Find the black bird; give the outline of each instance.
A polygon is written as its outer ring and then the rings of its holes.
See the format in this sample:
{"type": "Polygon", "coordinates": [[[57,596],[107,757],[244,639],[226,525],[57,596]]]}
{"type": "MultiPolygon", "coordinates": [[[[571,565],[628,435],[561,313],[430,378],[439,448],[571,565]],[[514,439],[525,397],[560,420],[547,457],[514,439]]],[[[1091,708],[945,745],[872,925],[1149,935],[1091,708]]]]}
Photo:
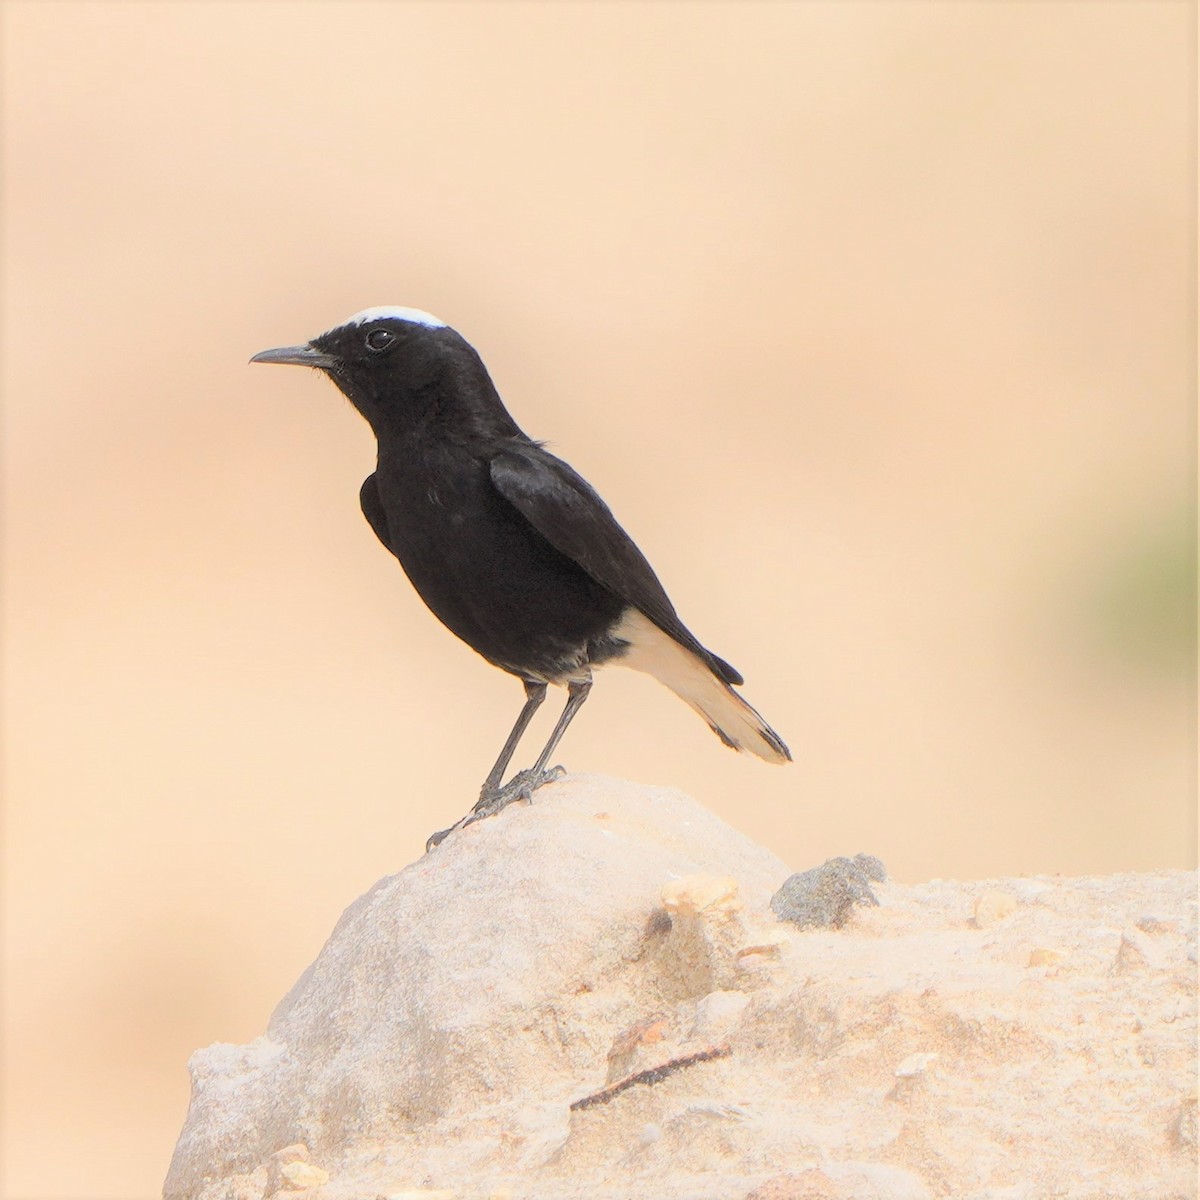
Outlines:
{"type": "MultiPolygon", "coordinates": [[[[522,432],[506,410],[479,355],[459,333],[425,311],[400,307],[370,308],[305,344],[264,351],[250,361],[310,366],[326,372],[370,425],[378,441],[377,467],[360,488],[361,509],[381,542],[397,558],[420,596],[442,623],[492,664],[522,679],[527,701],[482,788],[478,802],[459,826],[496,812],[562,773],[548,764],[557,744],[592,687],[592,668],[613,661],[654,676],[690,705],[726,745],[780,764],[792,757],[782,740],[732,688],[744,682],[737,670],[702,646],[684,625],[650,565],[593,488],[572,468],[522,432]],[[567,686],[567,704],[534,766],[501,786],[511,756],[551,682],[567,686]]],[[[429,839],[434,846],[449,830],[429,839]]]]}

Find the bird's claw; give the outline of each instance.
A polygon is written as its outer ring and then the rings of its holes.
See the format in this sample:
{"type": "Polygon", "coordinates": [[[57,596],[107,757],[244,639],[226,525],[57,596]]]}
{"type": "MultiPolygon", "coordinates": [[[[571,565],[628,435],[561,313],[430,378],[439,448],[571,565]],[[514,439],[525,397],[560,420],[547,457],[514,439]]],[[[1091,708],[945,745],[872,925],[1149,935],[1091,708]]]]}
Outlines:
{"type": "Polygon", "coordinates": [[[432,834],[425,845],[427,852],[439,845],[449,834],[481,820],[495,815],[514,802],[530,803],[535,790],[562,777],[566,772],[564,767],[557,765],[538,772],[531,769],[521,771],[503,786],[492,791],[484,791],[469,814],[448,829],[432,834]]]}
{"type": "Polygon", "coordinates": [[[472,810],[473,819],[478,819],[496,814],[509,804],[517,801],[530,802],[534,792],[543,785],[558,779],[566,773],[562,766],[554,766],[539,772],[532,769],[523,770],[516,775],[505,785],[493,791],[483,791],[472,810]]]}

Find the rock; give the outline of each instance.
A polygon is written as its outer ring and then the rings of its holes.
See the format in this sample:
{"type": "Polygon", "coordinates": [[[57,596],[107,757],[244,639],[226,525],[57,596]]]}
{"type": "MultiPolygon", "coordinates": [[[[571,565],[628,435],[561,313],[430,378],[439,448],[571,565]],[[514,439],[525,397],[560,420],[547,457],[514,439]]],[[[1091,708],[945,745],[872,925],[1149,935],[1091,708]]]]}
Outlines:
{"type": "Polygon", "coordinates": [[[1120,943],[1112,967],[1113,972],[1118,974],[1149,969],[1161,970],[1166,968],[1167,956],[1146,933],[1134,926],[1123,929],[1120,943]]]}
{"type": "Polygon", "coordinates": [[[1182,1100],[1170,1130],[1170,1137],[1175,1149],[1194,1155],[1197,1147],[1197,1097],[1190,1097],[1182,1100]]]}
{"type": "Polygon", "coordinates": [[[695,1017],[691,1029],[690,1038],[699,1042],[716,1042],[727,1036],[735,1027],[751,998],[748,993],[736,991],[714,991],[700,1000],[696,1007],[695,1017]]]}
{"type": "Polygon", "coordinates": [[[1018,901],[1012,894],[995,889],[989,889],[980,895],[976,900],[973,919],[977,928],[988,929],[1015,912],[1018,906],[1018,901]]]}
{"type": "Polygon", "coordinates": [[[1046,880],[1022,877],[1006,881],[1006,889],[1017,899],[1023,903],[1035,903],[1041,901],[1047,894],[1053,892],[1054,883],[1046,880]]]}
{"type": "Polygon", "coordinates": [[[1061,962],[1065,956],[1059,951],[1044,947],[1034,948],[1029,954],[1028,967],[1046,967],[1055,965],[1061,962]]]}
{"type": "Polygon", "coordinates": [[[761,1184],[746,1196],[745,1200],[844,1200],[846,1192],[819,1169],[815,1168],[801,1173],[788,1173],[775,1176],[761,1184]]]}
{"type": "Polygon", "coordinates": [[[323,1169],[311,1163],[311,1157],[307,1146],[302,1143],[297,1143],[277,1151],[269,1157],[267,1165],[266,1196],[272,1196],[279,1192],[299,1190],[320,1186],[328,1182],[329,1176],[323,1169]]]}
{"type": "Polygon", "coordinates": [[[880,858],[863,853],[853,855],[852,861],[866,877],[869,881],[882,883],[888,879],[886,868],[880,858]]]}
{"type": "Polygon", "coordinates": [[[1177,925],[1173,922],[1164,921],[1151,915],[1143,915],[1135,924],[1135,928],[1141,931],[1152,935],[1171,934],[1178,934],[1180,931],[1177,925]]]}
{"type": "Polygon", "coordinates": [[[929,1051],[921,1051],[909,1055],[895,1068],[894,1075],[898,1078],[909,1078],[918,1076],[923,1074],[932,1062],[938,1058],[938,1053],[929,1051]]]}
{"type": "Polygon", "coordinates": [[[660,889],[663,908],[670,914],[685,916],[695,916],[704,912],[736,912],[742,907],[738,897],[738,881],[729,876],[719,877],[696,875],[672,881],[660,889]]]}
{"type": "Polygon", "coordinates": [[[283,1189],[300,1190],[322,1186],[329,1181],[329,1174],[321,1168],[310,1163],[294,1162],[285,1165],[280,1168],[281,1185],[283,1189]]]}
{"type": "Polygon", "coordinates": [[[771,908],[778,918],[802,928],[818,927],[841,928],[856,904],[877,905],[878,901],[870,885],[873,880],[887,878],[881,862],[871,856],[860,854],[853,859],[841,857],[828,860],[822,866],[790,876],[771,899],[771,908]]]}
{"type": "Polygon", "coordinates": [[[435,852],[376,885],[346,910],[321,952],[273,1013],[264,1036],[247,1046],[215,1045],[192,1056],[193,1096],[165,1187],[166,1200],[452,1200],[602,1200],[847,1200],[954,1195],[974,1200],[1096,1194],[1148,1200],[1192,1194],[1195,1162],[1195,876],[1184,871],[1024,883],[1037,898],[981,935],[962,919],[984,893],[1013,891],[1012,882],[907,886],[876,881],[886,903],[836,931],[779,923],[769,906],[789,872],[783,863],[677,792],[578,776],[540,790],[536,800],[452,834],[435,852]],[[1031,955],[1053,945],[1070,969],[1029,971],[1031,955]],[[1137,928],[1148,911],[1159,924],[1137,928]]]}
{"type": "Polygon", "coordinates": [[[670,1019],[659,1013],[639,1021],[618,1035],[607,1053],[608,1065],[605,1084],[611,1084],[633,1073],[639,1065],[644,1065],[648,1054],[654,1054],[658,1045],[670,1037],[672,1033],[670,1019]]]}

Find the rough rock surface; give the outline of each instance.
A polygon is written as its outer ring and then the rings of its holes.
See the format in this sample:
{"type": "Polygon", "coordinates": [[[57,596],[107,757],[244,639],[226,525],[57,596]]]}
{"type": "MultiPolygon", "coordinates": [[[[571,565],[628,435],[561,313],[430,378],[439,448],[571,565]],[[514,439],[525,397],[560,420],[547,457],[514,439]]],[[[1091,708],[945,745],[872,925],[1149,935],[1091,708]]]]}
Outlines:
{"type": "Polygon", "coordinates": [[[1154,1200],[1195,1196],[1196,886],[1193,872],[874,886],[880,907],[855,907],[840,930],[800,930],[773,917],[768,901],[789,874],[786,866],[680,793],[596,777],[571,777],[465,831],[361,897],[344,914],[324,948],[272,1015],[266,1035],[247,1046],[214,1045],[192,1056],[193,1098],[164,1189],[169,1200],[371,1200],[404,1197],[625,1200],[801,1200],[1112,1198],[1154,1200]]]}
{"type": "Polygon", "coordinates": [[[770,907],[778,919],[789,922],[800,928],[842,928],[856,904],[878,905],[878,899],[872,889],[871,882],[884,882],[888,876],[880,859],[861,853],[854,858],[838,857],[827,861],[820,866],[791,875],[771,898],[770,907]]]}

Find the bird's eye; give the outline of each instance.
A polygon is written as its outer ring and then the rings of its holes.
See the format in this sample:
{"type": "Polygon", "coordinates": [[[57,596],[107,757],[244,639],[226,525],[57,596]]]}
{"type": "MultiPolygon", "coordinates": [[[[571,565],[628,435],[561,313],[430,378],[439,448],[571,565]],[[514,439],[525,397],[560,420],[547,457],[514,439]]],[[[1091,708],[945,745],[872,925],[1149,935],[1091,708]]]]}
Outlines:
{"type": "Polygon", "coordinates": [[[383,351],[395,340],[395,334],[386,329],[378,328],[369,332],[365,339],[367,347],[374,351],[383,351]]]}

